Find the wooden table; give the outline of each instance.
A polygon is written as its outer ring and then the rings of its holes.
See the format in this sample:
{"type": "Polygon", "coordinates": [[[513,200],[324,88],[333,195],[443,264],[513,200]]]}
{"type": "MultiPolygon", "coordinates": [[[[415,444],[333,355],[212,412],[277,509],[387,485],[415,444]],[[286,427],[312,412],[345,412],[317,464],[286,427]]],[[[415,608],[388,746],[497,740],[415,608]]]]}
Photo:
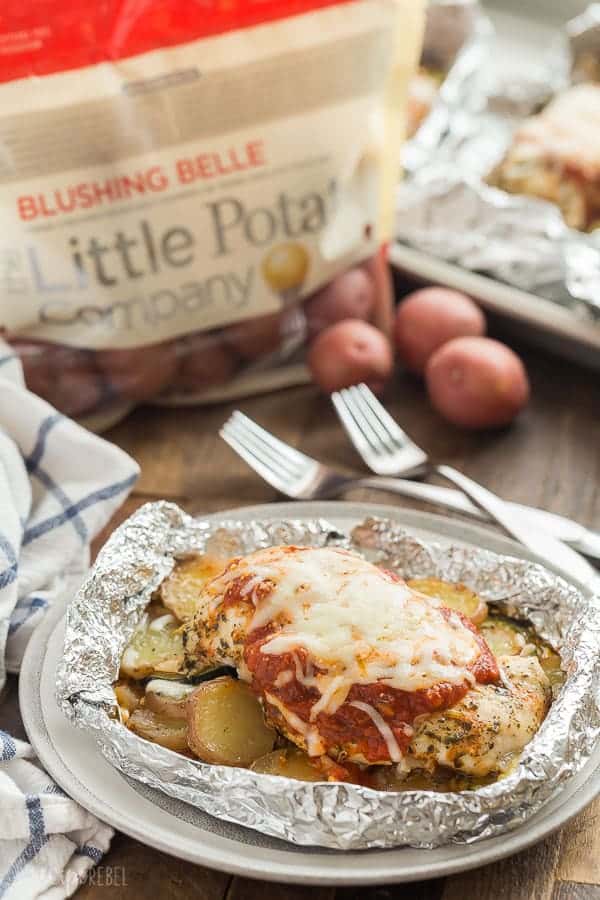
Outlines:
{"type": "MultiPolygon", "coordinates": [[[[400,374],[385,394],[386,403],[411,435],[436,458],[458,467],[505,497],[546,508],[600,529],[600,395],[597,376],[534,351],[523,351],[533,384],[532,405],[513,428],[499,433],[469,434],[444,425],[429,407],[421,384],[400,374]]],[[[442,880],[385,887],[343,889],[287,886],[235,878],[168,857],[125,836],[117,835],[103,864],[122,868],[126,884],[121,886],[84,885],[77,894],[78,900],[142,900],[152,896],[164,900],[333,900],[392,900],[410,897],[419,900],[600,900],[600,799],[563,830],[532,849],[500,863],[442,880]]],[[[157,498],[170,498],[195,514],[275,500],[275,492],[261,482],[217,437],[218,429],[234,406],[184,410],[139,409],[107,435],[140,462],[143,473],[134,493],[111,524],[111,528],[143,502],[157,498]]],[[[327,400],[307,386],[241,402],[242,409],[287,440],[324,461],[355,470],[360,466],[338,425],[327,400]]],[[[15,680],[8,685],[13,697],[0,711],[0,726],[19,731],[15,680]]],[[[350,499],[403,504],[399,497],[363,490],[347,495],[350,499]]]]}

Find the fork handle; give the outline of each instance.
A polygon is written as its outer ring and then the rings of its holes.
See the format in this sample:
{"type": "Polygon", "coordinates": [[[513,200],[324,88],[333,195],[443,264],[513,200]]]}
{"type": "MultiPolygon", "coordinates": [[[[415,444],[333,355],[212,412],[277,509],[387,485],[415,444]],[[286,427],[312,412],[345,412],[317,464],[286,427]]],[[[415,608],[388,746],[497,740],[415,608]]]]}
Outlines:
{"type": "MultiPolygon", "coordinates": [[[[352,487],[363,487],[386,491],[465,514],[482,521],[492,521],[491,517],[478,507],[463,492],[453,489],[399,478],[383,477],[378,476],[362,478],[352,483],[352,487]]],[[[508,505],[538,528],[565,542],[582,545],[582,552],[595,559],[600,559],[600,539],[596,544],[590,541],[583,547],[589,532],[585,527],[565,517],[540,509],[509,502],[508,505]]]]}

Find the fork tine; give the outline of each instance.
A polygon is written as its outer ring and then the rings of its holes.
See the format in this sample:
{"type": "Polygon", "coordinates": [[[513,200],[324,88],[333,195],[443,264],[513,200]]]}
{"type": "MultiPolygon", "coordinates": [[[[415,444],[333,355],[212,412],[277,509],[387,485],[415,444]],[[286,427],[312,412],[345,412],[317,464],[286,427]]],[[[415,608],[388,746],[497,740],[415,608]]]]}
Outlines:
{"type": "Polygon", "coordinates": [[[387,411],[383,405],[364,382],[357,386],[357,388],[361,395],[393,440],[402,445],[414,443],[387,411]]]}
{"type": "Polygon", "coordinates": [[[225,425],[220,429],[219,433],[223,440],[262,478],[276,490],[289,496],[289,492],[285,489],[284,482],[269,465],[265,465],[244,443],[230,433],[225,425]]]}
{"type": "Polygon", "coordinates": [[[340,392],[334,392],[331,396],[332,401],[339,416],[343,423],[350,438],[360,456],[371,452],[371,448],[362,430],[358,425],[348,409],[344,398],[340,392]]]}
{"type": "Polygon", "coordinates": [[[384,436],[382,436],[377,428],[369,409],[365,410],[364,405],[360,396],[353,388],[347,388],[340,392],[343,398],[349,412],[353,417],[358,427],[363,433],[371,446],[373,452],[378,454],[389,452],[389,448],[386,444],[384,436]]]}
{"type": "Polygon", "coordinates": [[[302,453],[276,437],[271,433],[259,425],[253,420],[237,409],[230,418],[241,424],[262,441],[273,449],[278,455],[287,459],[297,465],[307,466],[305,465],[316,462],[312,458],[302,453]]]}
{"type": "Polygon", "coordinates": [[[289,478],[298,478],[306,466],[298,464],[282,454],[280,454],[242,423],[232,417],[226,424],[229,433],[241,441],[260,459],[289,478]]]}
{"type": "Polygon", "coordinates": [[[383,426],[375,412],[368,403],[359,389],[359,385],[352,388],[348,389],[352,397],[352,401],[372,430],[377,435],[378,443],[378,449],[382,452],[395,452],[403,447],[403,443],[398,444],[385,426],[383,426]]]}

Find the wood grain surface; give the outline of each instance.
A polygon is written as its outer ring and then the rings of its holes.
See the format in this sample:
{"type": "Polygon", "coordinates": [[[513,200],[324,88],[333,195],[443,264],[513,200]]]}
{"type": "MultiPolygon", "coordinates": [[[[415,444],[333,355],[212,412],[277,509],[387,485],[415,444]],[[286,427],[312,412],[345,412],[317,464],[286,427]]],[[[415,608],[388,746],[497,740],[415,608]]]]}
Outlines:
{"type": "MultiPolygon", "coordinates": [[[[421,383],[401,374],[386,392],[385,402],[404,427],[435,459],[454,465],[506,498],[541,506],[600,529],[600,398],[598,376],[540,353],[523,351],[533,384],[532,405],[513,428],[497,433],[466,433],[443,424],[429,407],[421,383]]],[[[280,885],[235,878],[171,858],[118,834],[103,864],[122,867],[126,884],[109,886],[87,883],[76,894],[82,900],[145,900],[149,897],[179,900],[404,900],[600,900],[600,803],[596,802],[563,830],[537,846],[506,861],[442,880],[385,887],[338,889],[280,885]]],[[[197,409],[140,409],[106,435],[138,459],[143,474],[135,491],[110,527],[148,499],[169,497],[196,514],[278,499],[274,491],[260,481],[217,437],[218,429],[235,406],[231,404],[197,409]]],[[[342,433],[328,401],[308,386],[239,402],[237,406],[289,442],[324,461],[349,470],[360,470],[359,462],[342,433]]],[[[8,688],[13,698],[0,705],[0,726],[19,731],[14,678],[8,688]]],[[[346,495],[348,499],[404,504],[397,496],[362,490],[346,495]]]]}

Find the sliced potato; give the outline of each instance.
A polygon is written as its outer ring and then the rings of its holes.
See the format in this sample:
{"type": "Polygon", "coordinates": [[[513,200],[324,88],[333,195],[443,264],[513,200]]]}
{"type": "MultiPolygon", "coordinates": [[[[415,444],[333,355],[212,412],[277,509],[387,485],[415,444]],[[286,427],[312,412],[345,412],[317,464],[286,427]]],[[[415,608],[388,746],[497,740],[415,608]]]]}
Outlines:
{"type": "Polygon", "coordinates": [[[114,686],[114,691],[118,705],[120,709],[122,720],[126,722],[133,711],[138,707],[143,696],[143,690],[141,686],[127,681],[119,681],[114,686]]]}
{"type": "Polygon", "coordinates": [[[529,642],[529,638],[526,627],[505,617],[491,616],[480,626],[480,632],[495,657],[504,656],[519,655],[524,648],[529,642]]]}
{"type": "Polygon", "coordinates": [[[196,689],[194,685],[181,682],[163,679],[152,679],[146,686],[144,698],[144,707],[158,714],[171,718],[186,719],[186,701],[190,694],[196,689]]]}
{"type": "Polygon", "coordinates": [[[149,622],[167,615],[171,614],[171,610],[167,609],[156,596],[153,599],[146,609],[146,612],[149,622]]]}
{"type": "Polygon", "coordinates": [[[395,792],[413,790],[433,790],[433,782],[431,774],[424,771],[418,770],[408,773],[399,772],[397,766],[377,766],[373,772],[373,785],[377,790],[395,792]]]}
{"type": "Polygon", "coordinates": [[[558,688],[562,686],[566,678],[566,674],[561,666],[561,657],[548,645],[544,643],[537,646],[537,653],[541,666],[548,678],[552,688],[558,688]]]}
{"type": "Polygon", "coordinates": [[[161,585],[160,594],[163,603],[181,622],[189,619],[194,615],[198,598],[203,587],[226,567],[228,561],[218,558],[199,554],[178,561],[170,574],[161,585]]]}
{"type": "Polygon", "coordinates": [[[492,615],[480,626],[481,633],[495,656],[512,655],[536,655],[553,688],[559,688],[565,682],[566,674],[562,668],[560,655],[548,644],[538,636],[532,626],[517,621],[504,616],[492,615]]]}
{"type": "Polygon", "coordinates": [[[131,712],[138,706],[143,696],[143,688],[138,684],[124,680],[117,682],[114,686],[114,690],[119,706],[131,712]]]}
{"type": "Polygon", "coordinates": [[[449,792],[473,790],[498,780],[496,775],[479,778],[440,768],[432,773],[417,769],[407,773],[399,772],[396,766],[381,767],[377,767],[373,775],[373,787],[379,790],[391,792],[398,792],[416,790],[421,790],[445,793],[449,792]]]}
{"type": "Polygon", "coordinates": [[[433,578],[424,578],[422,579],[412,579],[407,582],[409,586],[423,594],[439,599],[444,606],[461,612],[475,624],[479,624],[486,619],[488,612],[487,603],[464,584],[446,582],[433,578]]]}
{"type": "Polygon", "coordinates": [[[185,674],[183,637],[181,631],[181,626],[169,612],[168,614],[151,619],[146,615],[125,650],[121,662],[121,676],[137,679],[147,678],[152,675],[175,676],[185,674]]]}
{"type": "Polygon", "coordinates": [[[187,699],[188,742],[190,749],[203,761],[234,766],[247,766],[273,749],[277,735],[265,722],[261,705],[247,684],[226,676],[202,683],[187,699]]]}
{"type": "Polygon", "coordinates": [[[311,760],[306,753],[296,748],[282,748],[271,752],[255,760],[250,767],[252,771],[263,774],[280,776],[305,781],[317,782],[327,780],[311,760]]]}
{"type": "Polygon", "coordinates": [[[131,731],[152,742],[177,752],[184,752],[188,751],[187,734],[187,723],[185,718],[174,719],[167,716],[163,716],[143,707],[138,707],[128,719],[127,726],[131,731]]]}

